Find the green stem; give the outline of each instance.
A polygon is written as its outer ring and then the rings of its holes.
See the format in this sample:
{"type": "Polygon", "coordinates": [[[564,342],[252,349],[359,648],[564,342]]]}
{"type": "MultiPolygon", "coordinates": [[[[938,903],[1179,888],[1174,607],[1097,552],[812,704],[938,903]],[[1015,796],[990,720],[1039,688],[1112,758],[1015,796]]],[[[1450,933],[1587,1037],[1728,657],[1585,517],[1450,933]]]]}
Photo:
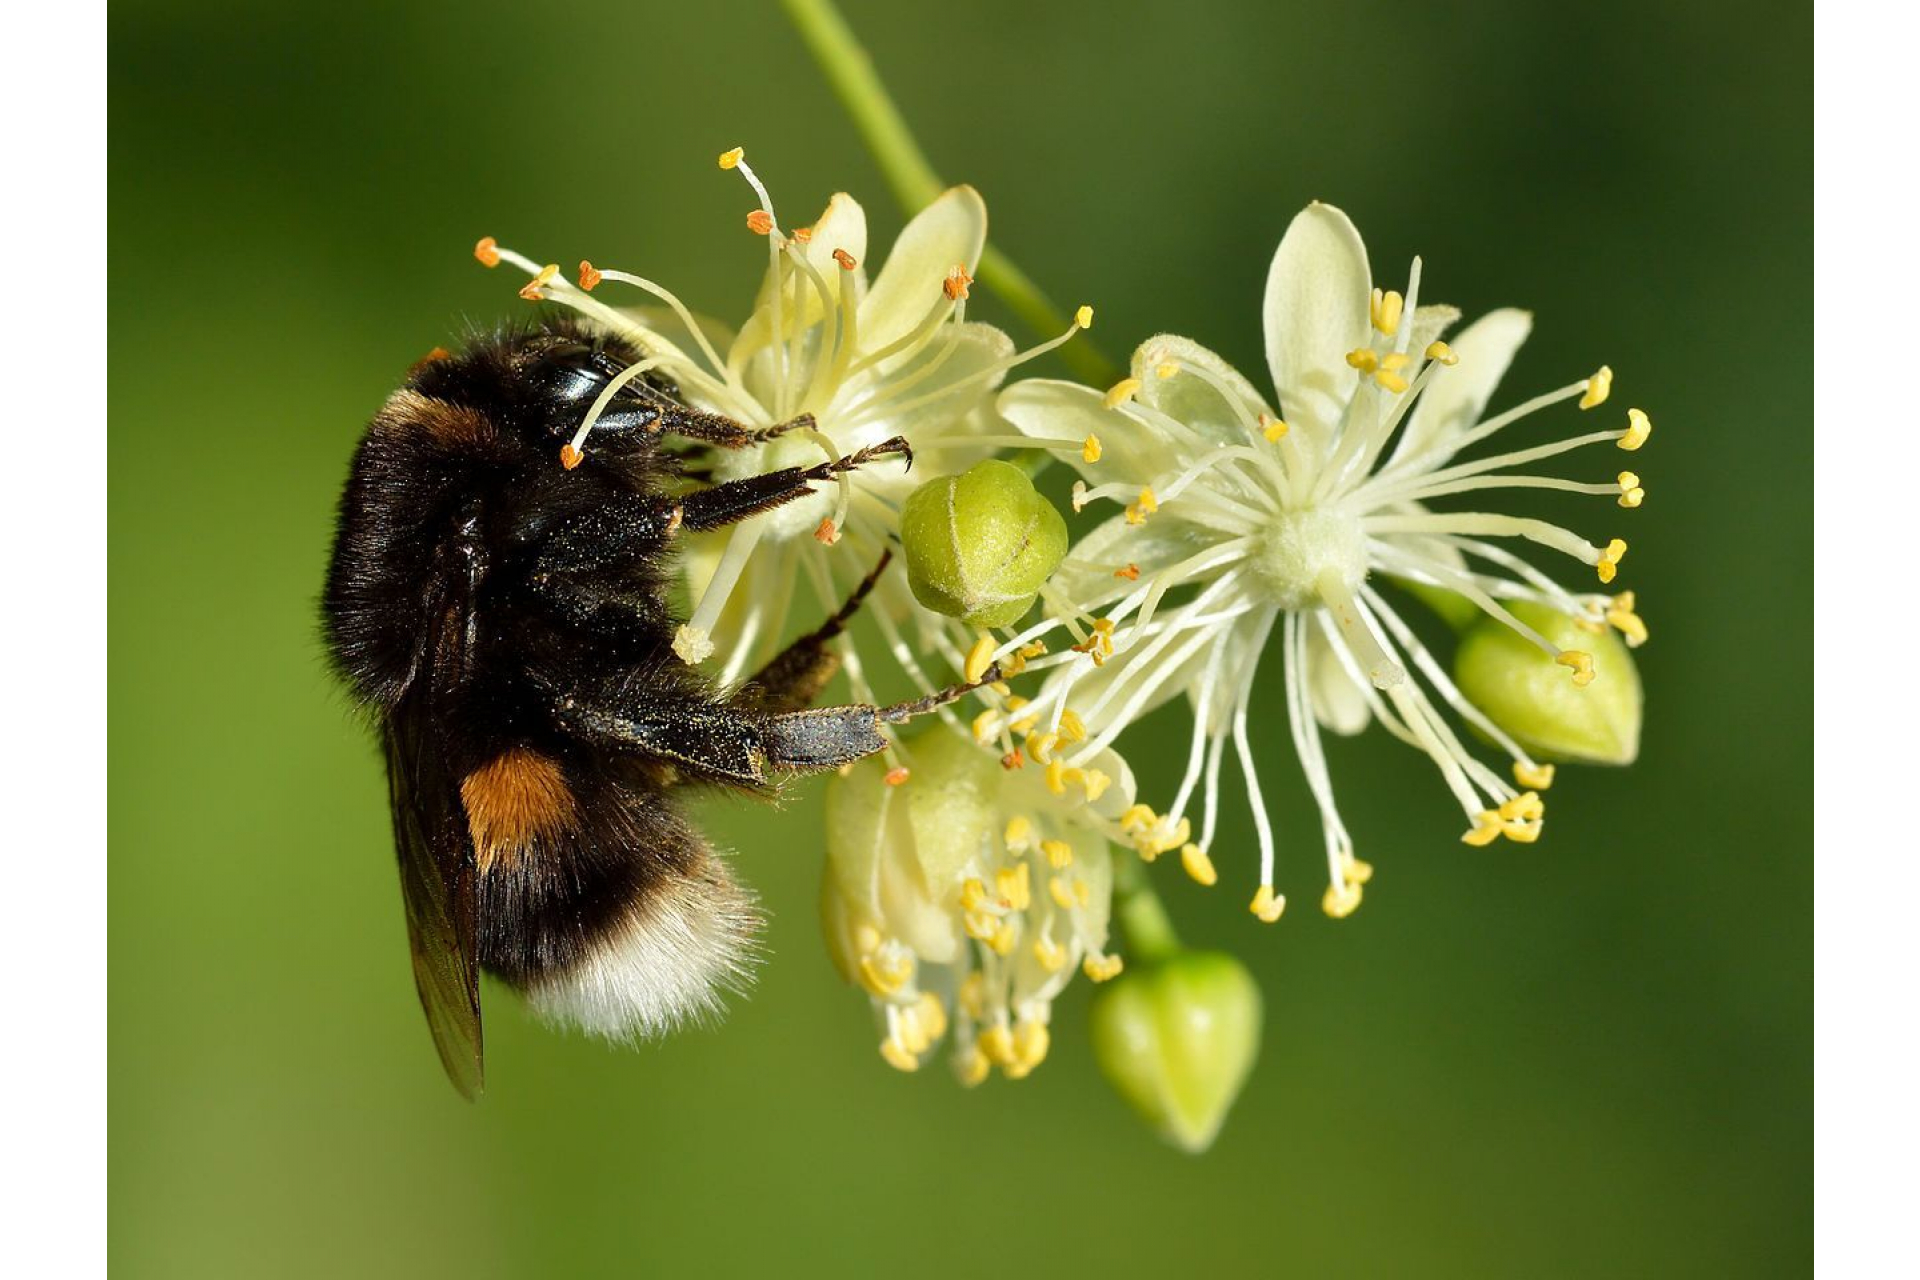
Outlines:
{"type": "Polygon", "coordinates": [[[1169,959],[1181,950],[1181,945],[1167,911],[1144,871],[1141,861],[1128,850],[1114,850],[1114,913],[1127,937],[1130,955],[1144,965],[1169,959]]]}
{"type": "MultiPolygon", "coordinates": [[[[831,0],[781,0],[784,7],[882,171],[903,211],[910,216],[933,201],[945,188],[880,79],[869,55],[831,0]]],[[[977,267],[979,281],[995,293],[1021,321],[1038,336],[1051,337],[1067,330],[1070,318],[1004,253],[989,245],[977,267]]],[[[1120,367],[1083,335],[1059,350],[1062,360],[1081,377],[1097,385],[1108,385],[1123,376],[1120,367]]]]}

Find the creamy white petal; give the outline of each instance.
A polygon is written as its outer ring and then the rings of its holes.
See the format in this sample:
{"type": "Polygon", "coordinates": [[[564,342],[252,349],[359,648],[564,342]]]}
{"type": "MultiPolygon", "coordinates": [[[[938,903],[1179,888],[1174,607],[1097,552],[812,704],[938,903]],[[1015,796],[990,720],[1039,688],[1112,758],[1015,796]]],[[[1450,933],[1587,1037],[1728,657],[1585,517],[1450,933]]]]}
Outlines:
{"type": "Polygon", "coordinates": [[[1135,398],[1221,443],[1246,443],[1246,423],[1268,407],[1265,398],[1238,371],[1209,349],[1183,337],[1161,333],[1138,346],[1131,361],[1131,375],[1142,384],[1135,398]],[[1229,403],[1214,383],[1223,383],[1239,401],[1237,405],[1229,403]],[[1172,367],[1171,376],[1162,377],[1159,370],[1172,367]]]}
{"type": "Polygon", "coordinates": [[[949,189],[907,223],[859,309],[862,348],[869,351],[880,349],[913,329],[941,297],[942,285],[950,268],[962,264],[970,273],[976,270],[986,237],[987,217],[984,201],[972,187],[962,186],[949,189]]]}
{"type": "Polygon", "coordinates": [[[1335,655],[1322,630],[1317,626],[1310,629],[1307,642],[1308,688],[1315,718],[1325,727],[1344,736],[1358,735],[1371,721],[1371,711],[1364,691],[1356,684],[1335,655]]]}
{"type": "Polygon", "coordinates": [[[1365,246],[1346,214],[1332,206],[1315,202],[1293,219],[1272,261],[1266,287],[1263,318],[1269,365],[1284,417],[1293,427],[1328,440],[1355,388],[1357,374],[1344,362],[1347,353],[1368,343],[1371,278],[1365,246]]]}
{"type": "Polygon", "coordinates": [[[993,395],[1006,375],[1003,370],[979,377],[1014,355],[1014,344],[1003,332],[989,325],[968,323],[956,328],[952,325],[904,363],[888,369],[884,375],[837,403],[831,415],[834,421],[859,420],[856,431],[835,431],[835,439],[844,452],[897,435],[905,435],[917,450],[937,448],[950,428],[993,395]],[[895,412],[892,402],[907,406],[895,412]],[[932,372],[921,373],[937,360],[932,372]]]}
{"type": "Polygon", "coordinates": [[[1531,313],[1508,307],[1488,313],[1463,330],[1450,344],[1459,361],[1456,365],[1438,370],[1413,410],[1406,425],[1401,455],[1409,458],[1432,452],[1444,458],[1450,443],[1479,422],[1487,404],[1517,350],[1531,332],[1531,313]]]}
{"type": "Polygon", "coordinates": [[[1038,440],[1058,442],[1063,448],[1082,442],[1091,434],[1101,441],[1101,461],[1088,464],[1078,449],[1055,455],[1068,462],[1091,486],[1112,480],[1145,483],[1171,470],[1180,460],[1164,436],[1122,410],[1106,408],[1103,393],[1068,382],[1036,379],[1021,382],[1002,393],[997,403],[1000,413],[1023,433],[1038,440]]]}

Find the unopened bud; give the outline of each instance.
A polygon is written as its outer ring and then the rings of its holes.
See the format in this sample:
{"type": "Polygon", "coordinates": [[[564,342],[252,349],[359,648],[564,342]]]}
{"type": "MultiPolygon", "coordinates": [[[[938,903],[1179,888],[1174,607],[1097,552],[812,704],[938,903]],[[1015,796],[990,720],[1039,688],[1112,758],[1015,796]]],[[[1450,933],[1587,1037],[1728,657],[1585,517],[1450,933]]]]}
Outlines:
{"type": "Polygon", "coordinates": [[[1582,685],[1569,675],[1569,667],[1496,619],[1486,618],[1463,633],[1455,657],[1455,680],[1466,697],[1532,754],[1540,759],[1623,765],[1636,759],[1642,720],[1642,688],[1634,660],[1618,635],[1609,629],[1589,630],[1567,615],[1538,603],[1512,602],[1511,611],[1562,651],[1590,655],[1592,679],[1582,685]]]}
{"type": "Polygon", "coordinates": [[[1064,520],[1020,468],[998,460],[985,460],[959,476],[933,479],[910,495],[901,510],[901,528],[910,585],[916,598],[928,608],[980,629],[1008,625],[1021,618],[1067,551],[1068,537],[1064,520]]]}
{"type": "Polygon", "coordinates": [[[1258,987],[1244,966],[1227,953],[1182,952],[1165,961],[1127,971],[1098,991],[1091,1009],[1090,1029],[1095,1057],[1107,1079],[1142,1118],[1168,1140],[1194,1154],[1210,1147],[1246,1080],[1258,1054],[1263,1008],[1258,987]]]}

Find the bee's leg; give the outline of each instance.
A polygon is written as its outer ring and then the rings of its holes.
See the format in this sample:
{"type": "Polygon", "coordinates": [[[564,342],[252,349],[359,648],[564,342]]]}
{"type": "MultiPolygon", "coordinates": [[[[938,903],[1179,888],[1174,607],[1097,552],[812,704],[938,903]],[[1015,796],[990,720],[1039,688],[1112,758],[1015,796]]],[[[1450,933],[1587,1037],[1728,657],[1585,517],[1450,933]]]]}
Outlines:
{"type": "Polygon", "coordinates": [[[888,744],[881,725],[902,723],[950,703],[1001,677],[997,665],[985,671],[979,681],[951,686],[926,697],[883,707],[852,705],[795,711],[771,717],[760,728],[761,743],[767,764],[803,772],[836,768],[884,750],[888,744]]]}
{"type": "Polygon", "coordinates": [[[679,503],[685,528],[696,531],[712,529],[738,522],[814,493],[813,484],[829,481],[839,474],[884,457],[902,457],[910,469],[913,455],[905,438],[894,437],[846,456],[805,468],[791,467],[716,485],[683,497],[679,503]]]}
{"type": "Polygon", "coordinates": [[[747,448],[775,439],[789,431],[811,429],[817,424],[813,414],[802,414],[785,422],[764,428],[751,428],[731,418],[690,408],[657,393],[648,395],[659,415],[653,430],[730,449],[747,448]]]}
{"type": "Polygon", "coordinates": [[[885,552],[836,613],[813,632],[794,641],[754,676],[750,683],[761,709],[778,712],[795,711],[809,706],[840,667],[839,656],[827,644],[844,631],[892,559],[890,550],[885,552]]]}
{"type": "Polygon", "coordinates": [[[553,719],[562,730],[607,748],[672,761],[701,776],[752,786],[766,783],[768,767],[802,772],[831,769],[883,751],[888,743],[881,726],[901,723],[951,702],[1000,677],[997,668],[990,668],[978,682],[953,686],[928,697],[885,707],[852,705],[766,714],[690,697],[661,698],[657,693],[635,695],[627,685],[608,691],[582,690],[554,698],[553,719]]]}

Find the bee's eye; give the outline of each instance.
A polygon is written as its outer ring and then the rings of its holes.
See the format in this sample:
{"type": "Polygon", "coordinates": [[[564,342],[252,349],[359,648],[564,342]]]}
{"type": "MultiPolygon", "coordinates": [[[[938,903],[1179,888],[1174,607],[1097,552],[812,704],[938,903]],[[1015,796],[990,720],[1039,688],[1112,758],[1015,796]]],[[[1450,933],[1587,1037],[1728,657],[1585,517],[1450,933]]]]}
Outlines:
{"type": "Polygon", "coordinates": [[[547,399],[563,403],[590,402],[602,392],[610,381],[624,366],[603,352],[585,343],[566,342],[554,344],[541,353],[526,372],[527,379],[547,399]]]}

